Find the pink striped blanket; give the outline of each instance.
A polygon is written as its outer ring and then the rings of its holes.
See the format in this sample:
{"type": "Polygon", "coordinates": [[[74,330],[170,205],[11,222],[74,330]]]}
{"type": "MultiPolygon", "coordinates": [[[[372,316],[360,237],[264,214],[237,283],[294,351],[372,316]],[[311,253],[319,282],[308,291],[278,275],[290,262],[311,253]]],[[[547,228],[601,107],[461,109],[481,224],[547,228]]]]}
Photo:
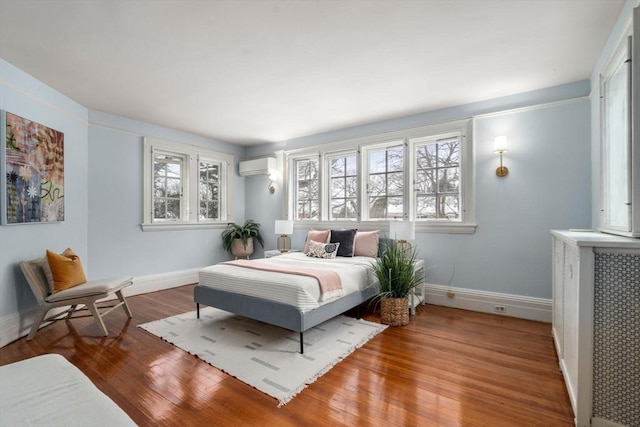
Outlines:
{"type": "Polygon", "coordinates": [[[320,288],[322,301],[332,298],[342,296],[343,292],[341,280],[339,276],[335,271],[327,270],[304,268],[290,268],[272,265],[250,260],[242,260],[238,260],[225,262],[221,263],[230,265],[258,270],[289,274],[312,277],[318,281],[320,288]]]}

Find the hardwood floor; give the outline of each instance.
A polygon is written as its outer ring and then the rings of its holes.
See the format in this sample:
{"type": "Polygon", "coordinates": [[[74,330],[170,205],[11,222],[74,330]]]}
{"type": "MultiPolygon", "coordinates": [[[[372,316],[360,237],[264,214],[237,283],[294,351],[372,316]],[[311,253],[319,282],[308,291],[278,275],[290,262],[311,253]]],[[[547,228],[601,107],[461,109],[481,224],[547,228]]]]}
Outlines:
{"type": "MultiPolygon", "coordinates": [[[[105,318],[110,337],[99,337],[98,328],[90,317],[57,322],[40,330],[30,343],[23,338],[0,349],[0,365],[46,353],[59,353],[79,368],[141,426],[244,426],[369,426],[573,426],[573,414],[558,365],[548,324],[429,305],[421,307],[409,326],[389,328],[337,365],[282,408],[277,408],[277,401],[137,327],[139,324],[196,309],[192,301],[193,285],[127,298],[135,318],[128,320],[120,308],[105,318]]],[[[373,321],[380,321],[376,313],[368,313],[363,317],[373,321]]]]}

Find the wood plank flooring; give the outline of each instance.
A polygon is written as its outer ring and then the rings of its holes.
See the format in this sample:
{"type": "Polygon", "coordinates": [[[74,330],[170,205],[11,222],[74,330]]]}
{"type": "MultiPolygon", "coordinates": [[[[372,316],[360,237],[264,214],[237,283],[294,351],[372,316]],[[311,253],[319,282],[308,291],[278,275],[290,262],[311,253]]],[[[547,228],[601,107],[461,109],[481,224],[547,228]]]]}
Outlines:
{"type": "MultiPolygon", "coordinates": [[[[328,372],[282,408],[277,408],[277,401],[137,327],[139,324],[195,309],[192,285],[128,298],[134,317],[128,320],[120,308],[105,317],[110,336],[100,338],[98,328],[90,317],[57,322],[40,330],[31,342],[23,338],[0,349],[0,365],[46,353],[59,353],[79,368],[141,426],[338,426],[573,426],[573,414],[558,365],[548,324],[429,305],[421,306],[409,326],[388,328],[328,372]]],[[[379,315],[370,311],[363,317],[379,322],[379,315]]]]}

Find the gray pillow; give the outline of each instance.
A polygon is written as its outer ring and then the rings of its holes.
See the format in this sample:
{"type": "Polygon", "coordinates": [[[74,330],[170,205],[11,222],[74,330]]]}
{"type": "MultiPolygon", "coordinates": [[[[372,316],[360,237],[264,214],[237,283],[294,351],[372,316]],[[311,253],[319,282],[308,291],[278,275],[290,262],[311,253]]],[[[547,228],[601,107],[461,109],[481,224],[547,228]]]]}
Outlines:
{"type": "Polygon", "coordinates": [[[348,257],[354,257],[354,242],[357,229],[352,229],[350,230],[331,230],[330,239],[330,243],[338,243],[340,244],[338,248],[337,256],[348,257]]]}

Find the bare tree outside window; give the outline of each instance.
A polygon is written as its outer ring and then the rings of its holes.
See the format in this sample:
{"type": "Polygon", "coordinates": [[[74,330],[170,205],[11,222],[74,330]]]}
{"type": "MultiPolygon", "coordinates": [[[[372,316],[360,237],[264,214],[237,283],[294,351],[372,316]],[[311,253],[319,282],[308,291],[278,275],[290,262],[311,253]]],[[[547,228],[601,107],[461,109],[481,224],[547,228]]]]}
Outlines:
{"type": "Polygon", "coordinates": [[[373,149],[368,152],[368,163],[369,167],[368,184],[368,206],[370,219],[401,218],[404,216],[404,175],[403,171],[404,155],[403,145],[389,148],[373,149]]]}
{"type": "Polygon", "coordinates": [[[460,146],[461,142],[459,136],[416,145],[416,219],[437,219],[460,220],[460,146]]]}
{"type": "Polygon", "coordinates": [[[155,153],[153,165],[154,169],[154,190],[153,201],[154,219],[171,220],[177,220],[181,219],[182,188],[182,173],[184,160],[182,157],[159,153],[155,153]]]}
{"type": "Polygon", "coordinates": [[[318,176],[319,163],[319,159],[300,159],[295,162],[297,195],[296,193],[296,215],[298,220],[307,219],[319,219],[319,174],[318,176]]]}
{"type": "Polygon", "coordinates": [[[226,223],[232,208],[232,200],[227,198],[232,169],[230,165],[235,164],[233,156],[228,154],[220,153],[196,146],[144,137],[144,167],[143,182],[144,202],[143,206],[144,218],[142,225],[143,231],[156,230],[183,229],[197,224],[206,227],[226,223]]]}
{"type": "Polygon", "coordinates": [[[221,167],[220,163],[201,161],[199,163],[199,219],[211,219],[215,220],[220,219],[220,175],[221,167]]]}
{"type": "Polygon", "coordinates": [[[330,219],[353,219],[357,218],[357,199],[358,197],[357,180],[356,153],[330,159],[330,219]]]}

